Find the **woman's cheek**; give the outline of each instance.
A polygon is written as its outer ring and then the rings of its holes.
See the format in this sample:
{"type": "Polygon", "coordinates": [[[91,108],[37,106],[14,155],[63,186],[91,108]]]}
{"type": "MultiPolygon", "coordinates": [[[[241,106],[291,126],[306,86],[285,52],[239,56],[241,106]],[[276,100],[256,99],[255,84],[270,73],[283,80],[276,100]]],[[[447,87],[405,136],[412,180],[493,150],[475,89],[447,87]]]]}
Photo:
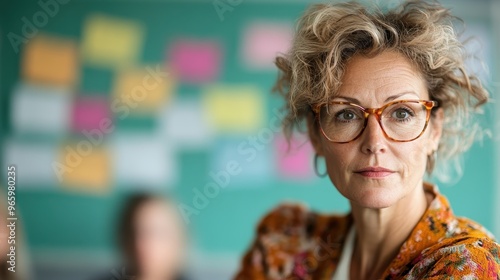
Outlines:
{"type": "Polygon", "coordinates": [[[421,147],[417,147],[413,152],[409,152],[407,157],[402,159],[401,158],[401,162],[405,164],[404,165],[405,177],[415,176],[416,174],[420,174],[420,170],[425,170],[426,158],[425,153],[422,149],[421,147]]]}

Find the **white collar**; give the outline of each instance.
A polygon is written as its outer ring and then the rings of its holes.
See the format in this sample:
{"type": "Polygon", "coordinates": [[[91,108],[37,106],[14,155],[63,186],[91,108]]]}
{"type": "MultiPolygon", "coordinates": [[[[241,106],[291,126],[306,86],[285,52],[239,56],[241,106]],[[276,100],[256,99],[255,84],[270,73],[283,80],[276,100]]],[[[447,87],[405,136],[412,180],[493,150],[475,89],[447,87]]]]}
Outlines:
{"type": "Polygon", "coordinates": [[[333,276],[332,280],[348,280],[350,279],[349,275],[350,267],[355,240],[355,229],[354,225],[352,225],[346,237],[340,258],[339,262],[333,276]]]}

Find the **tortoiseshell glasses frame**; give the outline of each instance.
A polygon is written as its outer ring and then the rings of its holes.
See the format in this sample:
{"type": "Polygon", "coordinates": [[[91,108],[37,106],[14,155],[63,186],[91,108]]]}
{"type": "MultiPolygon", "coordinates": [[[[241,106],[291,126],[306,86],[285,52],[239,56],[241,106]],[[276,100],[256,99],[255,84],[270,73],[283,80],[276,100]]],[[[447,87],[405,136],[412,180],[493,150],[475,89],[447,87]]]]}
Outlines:
{"type": "Polygon", "coordinates": [[[368,121],[368,117],[372,114],[375,116],[386,138],[398,142],[409,142],[418,139],[425,131],[428,125],[431,115],[431,109],[438,107],[438,101],[420,100],[397,100],[388,103],[379,108],[366,108],[355,103],[340,101],[334,101],[327,103],[313,105],[311,110],[315,113],[317,124],[318,122],[321,132],[325,138],[334,143],[349,143],[359,138],[366,128],[368,121]],[[402,103],[421,104],[426,110],[425,123],[420,132],[416,137],[412,137],[409,139],[397,139],[388,135],[381,120],[383,112],[388,107],[402,103]],[[325,132],[322,126],[321,117],[321,113],[324,106],[341,105],[352,106],[363,112],[364,122],[363,126],[358,133],[352,136],[352,139],[349,139],[342,141],[335,140],[325,132]]]}

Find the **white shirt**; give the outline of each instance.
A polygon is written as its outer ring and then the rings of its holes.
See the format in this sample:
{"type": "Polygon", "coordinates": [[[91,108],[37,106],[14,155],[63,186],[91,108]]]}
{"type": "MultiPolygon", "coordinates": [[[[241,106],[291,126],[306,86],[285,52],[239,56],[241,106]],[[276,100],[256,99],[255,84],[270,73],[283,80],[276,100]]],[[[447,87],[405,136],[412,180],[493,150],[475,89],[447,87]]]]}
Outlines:
{"type": "Polygon", "coordinates": [[[354,224],[349,231],[346,237],[338,265],[336,270],[334,273],[332,280],[348,280],[350,279],[349,275],[350,267],[355,240],[355,229],[354,224]]]}

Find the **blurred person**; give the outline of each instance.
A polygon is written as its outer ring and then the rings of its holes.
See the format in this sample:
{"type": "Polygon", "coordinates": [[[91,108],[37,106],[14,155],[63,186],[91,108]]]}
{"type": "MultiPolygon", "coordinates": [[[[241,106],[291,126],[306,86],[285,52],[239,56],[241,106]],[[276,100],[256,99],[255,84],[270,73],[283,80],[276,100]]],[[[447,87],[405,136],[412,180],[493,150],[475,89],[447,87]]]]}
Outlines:
{"type": "MultiPolygon", "coordinates": [[[[118,230],[119,244],[124,257],[125,267],[117,271],[118,277],[124,279],[147,280],[178,280],[185,279],[182,271],[185,264],[187,245],[187,231],[181,218],[172,202],[164,197],[147,194],[136,194],[129,199],[124,208],[118,230]]],[[[108,274],[105,279],[114,279],[108,274]]]]}
{"type": "Polygon", "coordinates": [[[486,229],[470,219],[455,216],[448,202],[435,185],[424,181],[425,173],[431,175],[438,158],[444,161],[451,160],[469,148],[480,131],[473,117],[477,109],[488,101],[488,93],[476,76],[467,71],[464,60],[467,54],[453,27],[450,11],[434,1],[416,1],[405,1],[392,10],[370,9],[356,2],[313,5],[301,16],[291,50],[275,61],[281,73],[276,87],[285,99],[287,114],[283,127],[289,138],[297,125],[306,124],[310,140],[316,152],[315,167],[317,175],[328,176],[332,184],[350,203],[351,212],[345,216],[316,213],[299,204],[287,204],[279,206],[264,217],[257,226],[257,236],[242,261],[242,267],[235,279],[485,279],[500,279],[500,246],[486,229]],[[318,170],[318,157],[325,158],[326,170],[318,170]]]}
{"type": "Polygon", "coordinates": [[[186,230],[183,222],[172,202],[162,197],[151,195],[144,194],[133,196],[128,203],[123,214],[121,229],[121,244],[126,260],[126,266],[130,271],[132,275],[135,275],[137,280],[176,280],[181,279],[181,273],[186,255],[186,230]]]}
{"type": "Polygon", "coordinates": [[[15,208],[16,217],[18,218],[15,222],[15,230],[13,227],[15,234],[15,239],[8,239],[11,235],[11,230],[8,226],[10,222],[8,219],[8,201],[2,189],[0,189],[0,280],[31,280],[31,272],[30,263],[27,249],[25,246],[21,223],[17,202],[15,208]],[[14,263],[10,263],[10,255],[12,255],[11,246],[15,246],[15,267],[14,266],[15,272],[10,271],[9,269],[14,263]],[[8,240],[15,240],[15,244],[11,241],[8,240]]]}

